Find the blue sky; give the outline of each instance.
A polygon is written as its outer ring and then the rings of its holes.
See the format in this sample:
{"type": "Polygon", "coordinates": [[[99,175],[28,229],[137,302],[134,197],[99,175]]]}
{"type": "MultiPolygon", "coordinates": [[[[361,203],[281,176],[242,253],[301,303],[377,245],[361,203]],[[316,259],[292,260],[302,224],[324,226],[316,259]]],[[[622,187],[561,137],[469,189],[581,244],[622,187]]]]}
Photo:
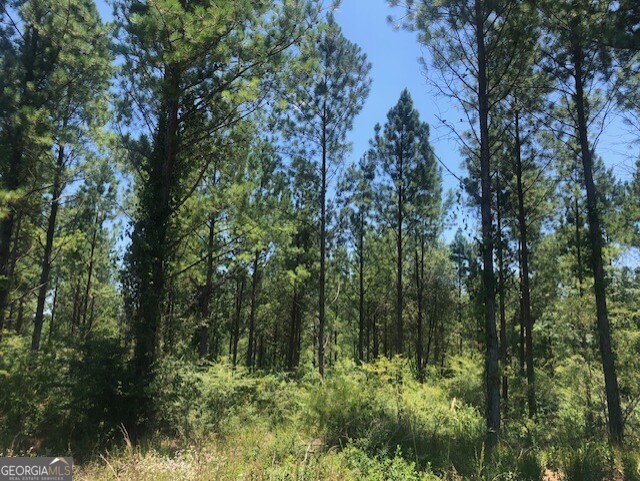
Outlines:
{"type": "MultiPolygon", "coordinates": [[[[430,64],[428,50],[419,44],[415,33],[395,29],[387,21],[388,15],[399,16],[403,11],[390,8],[385,0],[344,0],[336,16],[346,37],[360,45],[372,63],[373,84],[369,98],[355,123],[351,136],[354,158],[358,158],[366,148],[376,122],[384,122],[387,111],[396,103],[402,89],[407,86],[422,117],[431,127],[431,142],[437,155],[455,175],[464,175],[457,142],[447,127],[443,125],[441,119],[446,119],[448,124],[457,126],[462,131],[468,128],[457,106],[437,94],[427,77],[437,81],[439,74],[433,69],[424,70],[417,59],[424,57],[430,64]]],[[[604,158],[606,164],[614,169],[615,174],[619,179],[630,180],[635,160],[639,155],[638,132],[627,126],[619,114],[611,114],[596,149],[598,154],[604,158]]],[[[458,182],[452,175],[443,171],[444,190],[458,189],[458,182]]]]}
{"type": "MultiPolygon", "coordinates": [[[[356,161],[367,149],[376,123],[384,124],[388,110],[398,101],[401,92],[405,87],[409,90],[423,121],[427,121],[431,126],[431,141],[437,155],[455,174],[462,174],[457,146],[448,129],[442,125],[436,116],[445,117],[451,122],[455,115],[455,106],[448,105],[446,101],[438,98],[429,86],[418,60],[426,52],[419,44],[415,33],[395,29],[387,22],[387,17],[395,12],[387,5],[385,0],[344,0],[335,15],[346,37],[360,46],[372,64],[371,76],[372,80],[371,92],[349,135],[353,147],[351,155],[347,162],[356,161]]],[[[104,21],[112,19],[111,8],[105,0],[97,0],[97,6],[104,21]]],[[[444,191],[458,188],[458,181],[452,176],[443,170],[444,191]]]]}
{"type": "MultiPolygon", "coordinates": [[[[364,153],[373,134],[374,125],[378,122],[384,123],[388,110],[396,103],[403,88],[408,88],[421,115],[432,127],[432,141],[438,155],[452,170],[459,172],[460,159],[453,139],[448,139],[448,131],[439,125],[436,114],[448,116],[451,110],[445,103],[438,101],[437,96],[430,91],[418,61],[423,52],[414,33],[394,29],[387,21],[387,16],[395,12],[387,5],[385,0],[344,0],[335,17],[341,26],[346,37],[360,46],[367,55],[372,65],[371,77],[373,81],[370,95],[354,124],[354,128],[348,137],[353,144],[352,159],[356,160],[364,153]]],[[[105,0],[97,0],[97,6],[104,21],[112,19],[111,8],[105,0]]],[[[449,175],[445,175],[445,188],[457,187],[457,182],[449,175]]]]}
{"type": "MultiPolygon", "coordinates": [[[[440,119],[446,119],[449,124],[459,126],[461,131],[467,128],[456,105],[438,95],[427,79],[428,75],[437,80],[438,72],[431,70],[425,71],[417,59],[425,56],[429,64],[428,51],[418,43],[415,33],[395,29],[387,20],[388,15],[401,14],[400,10],[390,8],[385,0],[344,0],[335,15],[346,37],[361,47],[372,64],[372,85],[370,94],[349,135],[353,148],[350,161],[355,161],[364,153],[373,134],[374,125],[378,122],[384,123],[388,110],[396,103],[403,88],[407,87],[423,120],[431,125],[431,142],[437,155],[448,168],[457,175],[464,175],[456,140],[440,119]]],[[[597,147],[597,151],[614,170],[617,177],[626,180],[630,178],[635,160],[638,156],[639,146],[635,141],[638,137],[637,132],[631,132],[620,116],[612,115],[597,147]]],[[[458,182],[454,176],[443,170],[444,191],[458,189],[458,182]]],[[[97,0],[99,11],[105,20],[111,19],[111,9],[104,0],[97,0]]],[[[451,230],[445,237],[451,237],[451,230]]]]}
{"type": "MultiPolygon", "coordinates": [[[[450,120],[455,117],[455,106],[450,106],[446,100],[439,98],[428,84],[425,73],[418,60],[428,52],[418,43],[416,34],[402,30],[395,30],[387,20],[387,16],[402,12],[389,8],[384,0],[345,0],[335,15],[346,37],[359,45],[367,55],[372,65],[372,85],[370,95],[355,123],[350,137],[353,144],[353,157],[358,158],[364,153],[373,134],[374,125],[378,122],[385,123],[387,111],[397,103],[401,92],[405,87],[409,90],[422,119],[431,125],[431,140],[437,155],[454,173],[461,173],[460,166],[461,160],[456,145],[447,128],[441,125],[438,116],[450,120]]],[[[444,175],[445,190],[458,187],[458,182],[445,170],[444,175]]]]}

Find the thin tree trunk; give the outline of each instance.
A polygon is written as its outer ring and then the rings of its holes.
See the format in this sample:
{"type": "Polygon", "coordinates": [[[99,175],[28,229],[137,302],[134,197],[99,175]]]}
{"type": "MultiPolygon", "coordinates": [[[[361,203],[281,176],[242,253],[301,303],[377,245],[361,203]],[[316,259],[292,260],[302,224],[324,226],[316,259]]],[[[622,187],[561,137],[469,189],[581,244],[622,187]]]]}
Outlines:
{"type": "Polygon", "coordinates": [[[240,325],[245,282],[245,276],[243,272],[240,277],[242,278],[237,280],[235,303],[235,308],[232,341],[232,364],[234,371],[237,365],[237,357],[238,345],[240,334],[240,325]]]}
{"type": "MultiPolygon", "coordinates": [[[[523,303],[522,295],[519,296],[518,313],[519,341],[518,342],[518,355],[519,371],[521,376],[525,376],[525,325],[523,303]]],[[[523,282],[522,259],[522,245],[519,236],[518,241],[518,275],[520,290],[523,282]]]]}
{"type": "Polygon", "coordinates": [[[497,249],[498,269],[499,277],[498,281],[499,303],[500,329],[500,359],[502,370],[502,397],[504,404],[503,408],[505,413],[508,411],[508,391],[507,360],[508,350],[506,324],[505,301],[504,251],[503,247],[502,222],[501,210],[503,206],[501,204],[501,194],[500,177],[497,173],[496,211],[497,223],[497,249]]]}
{"type": "Polygon", "coordinates": [[[76,331],[76,329],[79,325],[81,297],[80,283],[79,279],[74,283],[73,296],[73,308],[71,320],[71,334],[74,335],[76,331]]]}
{"type": "Polygon", "coordinates": [[[257,298],[259,279],[259,264],[260,250],[255,251],[253,266],[251,292],[251,301],[249,319],[248,348],[247,353],[247,366],[252,370],[255,363],[255,324],[257,305],[257,298]]]}
{"type": "Polygon", "coordinates": [[[529,417],[533,418],[536,413],[536,399],[534,369],[533,344],[532,332],[533,328],[533,321],[531,312],[529,269],[528,229],[524,201],[524,191],[522,179],[522,165],[519,114],[517,111],[515,117],[516,171],[517,192],[518,204],[518,223],[520,238],[520,246],[521,278],[520,288],[522,313],[522,317],[525,334],[525,351],[527,386],[527,394],[529,417]]]}
{"type": "Polygon", "coordinates": [[[496,442],[501,425],[500,414],[500,383],[498,353],[498,340],[495,315],[495,282],[493,264],[493,232],[491,208],[491,179],[489,137],[489,98],[487,83],[487,63],[485,43],[485,27],[483,7],[484,2],[480,0],[475,0],[475,22],[478,69],[478,106],[480,133],[480,166],[481,188],[482,243],[483,265],[483,286],[485,305],[486,352],[485,369],[486,387],[487,391],[486,422],[488,433],[488,444],[492,447],[496,442]]]}
{"type": "MultiPolygon", "coordinates": [[[[211,310],[210,305],[213,292],[213,276],[215,268],[214,263],[215,237],[216,215],[212,214],[210,219],[207,243],[207,266],[205,284],[201,292],[200,305],[200,325],[198,329],[198,353],[201,360],[207,356],[208,350],[211,310]]],[[[214,184],[215,182],[215,172],[214,174],[214,184]]]]}
{"type": "Polygon", "coordinates": [[[31,346],[31,350],[35,352],[39,350],[43,324],[44,320],[44,310],[49,283],[49,279],[51,268],[51,257],[53,249],[53,244],[55,235],[56,221],[62,189],[62,177],[64,166],[64,146],[58,143],[58,154],[52,192],[52,197],[48,221],[45,244],[41,266],[41,273],[39,281],[39,288],[35,315],[34,320],[34,328],[31,346]]]}
{"type": "Polygon", "coordinates": [[[21,297],[18,303],[18,311],[16,325],[15,330],[17,334],[21,334],[24,321],[24,299],[22,298],[21,297]]]}
{"type": "Polygon", "coordinates": [[[404,335],[403,320],[403,250],[404,194],[402,184],[404,180],[403,163],[403,157],[401,152],[398,158],[398,176],[401,180],[398,182],[397,193],[397,199],[398,207],[397,211],[396,238],[397,261],[396,272],[396,354],[400,355],[404,355],[404,346],[403,339],[404,335]]]}
{"type": "Polygon", "coordinates": [[[92,296],[91,301],[90,309],[89,320],[88,324],[86,328],[86,333],[88,336],[90,332],[94,323],[95,315],[95,296],[92,296]]]}
{"type": "Polygon", "coordinates": [[[379,342],[378,327],[376,313],[371,317],[372,323],[372,330],[373,344],[372,353],[373,359],[378,359],[379,355],[379,342]]]}
{"type": "Polygon", "coordinates": [[[11,241],[14,222],[14,212],[11,208],[0,222],[0,341],[2,338],[5,319],[5,314],[8,303],[10,278],[9,277],[9,270],[11,247],[11,241]]]}
{"type": "Polygon", "coordinates": [[[593,270],[599,340],[605,383],[608,412],[609,430],[612,442],[616,444],[623,444],[623,421],[619,396],[619,391],[614,358],[611,343],[610,327],[606,299],[606,282],[602,256],[603,240],[597,202],[597,192],[593,176],[593,164],[592,153],[588,138],[588,130],[585,109],[585,96],[583,84],[583,54],[579,45],[574,43],[573,48],[574,76],[576,92],[575,98],[578,122],[577,126],[580,142],[583,171],[587,200],[587,211],[589,223],[589,232],[592,251],[591,261],[593,270]]]}
{"type": "Polygon", "coordinates": [[[290,324],[287,355],[288,365],[288,370],[293,371],[297,367],[296,360],[296,354],[295,354],[297,343],[297,337],[296,333],[298,324],[297,320],[298,316],[298,291],[297,287],[294,287],[291,309],[290,324]]]}
{"type": "Polygon", "coordinates": [[[389,336],[389,331],[388,320],[386,316],[384,316],[383,329],[383,343],[384,347],[383,351],[386,358],[390,357],[389,336]]]}
{"type": "Polygon", "coordinates": [[[58,293],[59,287],[57,284],[54,291],[54,295],[53,299],[50,319],[49,332],[49,337],[48,335],[49,343],[52,339],[54,330],[55,322],[55,316],[58,298],[58,293]]]}
{"type": "Polygon", "coordinates": [[[370,309],[367,309],[366,313],[367,312],[365,324],[366,329],[365,330],[365,335],[366,355],[366,361],[369,362],[371,361],[371,322],[370,309]]]}
{"type": "Polygon", "coordinates": [[[364,227],[361,222],[359,234],[358,235],[358,251],[359,283],[359,302],[358,347],[358,359],[361,364],[364,360],[364,319],[365,315],[364,310],[364,237],[364,227]]]}
{"type": "Polygon", "coordinates": [[[272,358],[271,362],[272,366],[276,367],[278,364],[278,350],[279,328],[279,324],[275,322],[275,328],[273,334],[273,343],[272,341],[273,349],[272,358]]]}
{"type": "Polygon", "coordinates": [[[462,271],[463,265],[460,259],[458,269],[458,322],[460,331],[459,334],[459,355],[462,355],[463,347],[463,331],[464,333],[463,324],[463,313],[462,290],[462,271]]]}
{"type": "Polygon", "coordinates": [[[322,131],[321,148],[322,152],[321,177],[321,186],[320,201],[321,205],[320,246],[320,268],[319,291],[318,340],[318,368],[321,377],[324,377],[325,337],[325,313],[326,303],[325,294],[326,272],[326,208],[327,174],[327,130],[328,126],[326,120],[326,98],[323,107],[322,131]]]}
{"type": "Polygon", "coordinates": [[[582,222],[580,216],[580,212],[577,195],[574,200],[574,208],[575,230],[576,251],[577,269],[577,275],[579,283],[579,296],[582,297],[583,293],[583,286],[584,278],[583,273],[582,248],[581,232],[582,222]]]}
{"type": "Polygon", "coordinates": [[[425,365],[423,357],[424,350],[423,341],[423,293],[424,271],[424,243],[421,239],[420,244],[420,254],[418,253],[418,249],[416,247],[415,256],[415,278],[417,293],[417,324],[416,347],[418,378],[420,382],[424,382],[424,369],[425,365]]]}
{"type": "Polygon", "coordinates": [[[95,250],[97,242],[97,235],[99,230],[102,226],[102,222],[100,221],[98,208],[97,207],[94,229],[92,236],[87,281],[85,288],[84,304],[82,318],[82,324],[85,325],[86,321],[89,303],[94,266],[94,262],[95,250]]]}

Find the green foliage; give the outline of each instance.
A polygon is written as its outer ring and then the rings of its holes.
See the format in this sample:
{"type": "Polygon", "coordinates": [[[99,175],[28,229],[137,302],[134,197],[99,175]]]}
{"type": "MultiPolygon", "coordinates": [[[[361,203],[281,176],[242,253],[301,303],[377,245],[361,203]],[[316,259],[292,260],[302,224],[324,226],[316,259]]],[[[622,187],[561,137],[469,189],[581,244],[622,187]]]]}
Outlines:
{"type": "Polygon", "coordinates": [[[223,364],[206,364],[200,367],[178,359],[166,358],[158,365],[156,378],[151,388],[155,402],[157,426],[160,431],[186,440],[195,439],[202,439],[215,433],[223,433],[235,427],[234,423],[255,422],[271,426],[280,424],[294,417],[298,409],[301,395],[297,386],[281,376],[271,375],[251,376],[244,369],[231,370],[223,364]]]}
{"type": "MultiPolygon", "coordinates": [[[[340,3],[305,0],[114,0],[114,23],[103,26],[94,0],[0,0],[0,451],[4,454],[72,454],[84,464],[79,479],[406,479],[537,480],[541,479],[640,479],[640,271],[634,263],[640,236],[640,161],[626,184],[595,150],[617,95],[619,112],[638,119],[638,8],[629,0],[493,0],[388,0],[404,7],[404,21],[430,49],[442,82],[434,87],[459,103],[470,130],[456,133],[470,176],[460,180],[459,201],[476,210],[482,189],[483,246],[460,228],[449,246],[443,222],[448,205],[442,202],[442,175],[424,123],[407,89],[377,127],[369,150],[343,171],[350,149],[348,134],[369,93],[371,68],[363,49],[345,37],[333,13],[340,3]],[[607,423],[624,419],[624,445],[607,443],[607,423]],[[490,269],[494,247],[499,282],[494,297],[490,269]],[[596,184],[585,197],[583,182],[593,170],[596,184]],[[494,317],[500,319],[500,359],[497,352],[494,317]],[[39,344],[26,342],[33,325],[39,344]]],[[[622,425],[610,432],[622,442],[622,425]]]]}
{"type": "Polygon", "coordinates": [[[26,339],[19,336],[6,336],[1,346],[2,352],[0,370],[2,385],[0,392],[0,435],[2,450],[11,453],[23,453],[51,443],[57,447],[63,449],[73,421],[73,414],[71,410],[71,390],[69,384],[69,361],[78,354],[66,346],[58,345],[51,349],[42,350],[37,359],[31,355],[26,339]]]}
{"type": "Polygon", "coordinates": [[[98,334],[93,338],[77,344],[58,340],[48,341],[36,356],[26,349],[26,339],[18,336],[9,336],[3,340],[0,350],[0,374],[2,385],[0,392],[0,449],[5,452],[17,454],[50,452],[71,453],[81,458],[114,442],[114,434],[119,433],[119,426],[130,419],[130,374],[123,349],[117,338],[98,334]]]}
{"type": "Polygon", "coordinates": [[[349,446],[341,453],[341,457],[345,460],[346,466],[354,470],[353,476],[357,478],[378,481],[437,481],[439,478],[432,473],[428,467],[423,471],[417,469],[415,463],[407,461],[402,455],[402,450],[398,447],[393,455],[377,456],[371,456],[364,451],[353,446],[349,446]]]}
{"type": "Polygon", "coordinates": [[[612,463],[610,448],[604,444],[600,443],[588,443],[582,444],[571,450],[567,450],[563,455],[562,463],[568,481],[598,481],[604,479],[610,471],[609,467],[612,463]]]}

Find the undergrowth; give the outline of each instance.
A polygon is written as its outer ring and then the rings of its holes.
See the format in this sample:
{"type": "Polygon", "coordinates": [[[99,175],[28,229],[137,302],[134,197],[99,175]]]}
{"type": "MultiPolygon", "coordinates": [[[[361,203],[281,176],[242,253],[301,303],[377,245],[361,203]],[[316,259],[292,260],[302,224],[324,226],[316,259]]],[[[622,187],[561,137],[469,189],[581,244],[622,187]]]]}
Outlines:
{"type": "Polygon", "coordinates": [[[224,363],[196,365],[190,360],[168,359],[159,365],[151,394],[155,402],[155,434],[135,444],[129,440],[126,421],[130,413],[129,367],[117,360],[123,358],[116,343],[88,341],[81,349],[44,349],[40,355],[52,358],[35,364],[17,338],[9,338],[2,347],[15,353],[0,359],[0,455],[71,454],[78,460],[76,480],[220,480],[251,479],[298,480],[326,479],[419,480],[529,480],[554,479],[567,481],[617,479],[640,480],[640,458],[636,433],[629,432],[627,448],[612,450],[601,427],[587,427],[570,397],[547,380],[546,404],[540,403],[546,423],[518,414],[516,404],[506,422],[498,446],[489,451],[486,446],[482,399],[476,395],[482,384],[481,363],[469,358],[453,358],[438,372],[429,373],[423,383],[417,382],[405,362],[385,359],[358,367],[351,361],[335,364],[324,381],[312,369],[293,374],[249,373],[240,368],[233,370],[224,363]]]}

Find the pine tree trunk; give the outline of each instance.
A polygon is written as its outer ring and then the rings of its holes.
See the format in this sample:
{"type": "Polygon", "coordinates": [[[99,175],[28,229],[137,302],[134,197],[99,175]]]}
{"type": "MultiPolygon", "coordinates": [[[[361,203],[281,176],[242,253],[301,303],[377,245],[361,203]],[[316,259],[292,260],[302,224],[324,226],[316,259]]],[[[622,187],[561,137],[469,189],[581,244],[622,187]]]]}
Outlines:
{"type": "Polygon", "coordinates": [[[360,229],[358,243],[358,251],[357,255],[358,257],[359,279],[359,292],[358,290],[359,300],[358,349],[358,359],[361,364],[364,360],[364,319],[365,315],[364,310],[364,237],[364,228],[361,224],[360,229]]]}
{"type": "Polygon", "coordinates": [[[587,211],[589,223],[589,234],[592,251],[591,261],[593,270],[599,340],[604,375],[608,412],[609,429],[611,440],[614,444],[623,444],[623,421],[619,396],[619,391],[614,358],[611,343],[610,327],[606,299],[606,282],[602,256],[603,239],[597,203],[597,192],[593,176],[593,164],[592,153],[588,138],[588,130],[585,109],[585,96],[583,84],[583,53],[579,44],[574,43],[573,48],[574,76],[576,93],[575,97],[583,171],[587,200],[587,211]]]}
{"type": "Polygon", "coordinates": [[[373,359],[378,359],[379,355],[379,342],[378,325],[377,320],[375,312],[372,317],[372,332],[373,342],[372,353],[373,359]]]}
{"type": "Polygon", "coordinates": [[[499,303],[500,329],[500,359],[502,370],[502,397],[504,404],[503,408],[505,413],[508,411],[508,388],[507,365],[508,348],[507,341],[505,304],[505,290],[504,257],[502,230],[501,201],[501,190],[499,173],[497,176],[496,208],[497,220],[497,251],[498,269],[499,277],[498,281],[499,303]]]}
{"type": "Polygon", "coordinates": [[[299,304],[298,303],[298,291],[297,287],[294,287],[291,310],[289,338],[287,354],[288,366],[288,370],[292,371],[297,367],[296,358],[297,336],[299,304]]]}
{"type": "Polygon", "coordinates": [[[54,291],[54,295],[52,303],[51,315],[50,319],[49,332],[48,341],[51,342],[53,336],[55,323],[55,315],[57,306],[58,296],[58,291],[59,287],[57,284],[54,291]]]}
{"type": "Polygon", "coordinates": [[[131,247],[131,251],[137,262],[136,271],[138,285],[136,294],[137,300],[134,317],[134,373],[137,392],[136,411],[134,425],[134,437],[142,433],[149,427],[151,419],[151,401],[148,396],[146,389],[153,379],[153,365],[156,359],[158,339],[166,297],[166,264],[168,260],[168,245],[167,238],[172,212],[175,178],[176,159],[178,146],[180,72],[176,66],[167,66],[164,73],[161,111],[148,172],[147,186],[141,201],[142,217],[134,230],[131,247]]]}
{"type": "MultiPolygon", "coordinates": [[[[205,284],[202,290],[200,300],[200,325],[198,329],[198,353],[201,360],[207,356],[209,348],[209,337],[211,310],[210,305],[213,292],[213,276],[215,268],[214,263],[215,237],[216,215],[212,214],[210,219],[207,243],[207,253],[206,258],[207,260],[205,284]]],[[[215,172],[214,174],[214,184],[215,182],[215,172]]]]}
{"type": "Polygon", "coordinates": [[[493,232],[491,206],[491,179],[489,137],[489,98],[487,84],[487,63],[484,32],[485,26],[483,8],[484,1],[475,0],[476,40],[478,67],[478,108],[480,132],[480,156],[482,243],[483,267],[483,286],[485,306],[486,353],[485,366],[485,373],[487,394],[486,419],[488,434],[488,445],[492,446],[496,443],[501,424],[500,415],[500,383],[498,353],[498,339],[496,326],[495,283],[493,264],[493,232]]]}
{"type": "Polygon", "coordinates": [[[235,307],[232,337],[232,366],[235,371],[237,364],[237,358],[238,346],[240,335],[240,326],[245,284],[245,276],[243,272],[237,282],[235,300],[235,307]]]}
{"type": "Polygon", "coordinates": [[[102,223],[99,217],[99,213],[97,208],[94,229],[92,237],[89,262],[87,278],[85,289],[84,302],[82,318],[82,324],[85,325],[89,306],[89,301],[91,290],[94,265],[95,250],[97,242],[97,235],[102,226],[102,223]]]}
{"type": "Polygon", "coordinates": [[[577,195],[574,200],[574,208],[575,230],[576,253],[577,271],[577,275],[579,283],[579,296],[582,297],[583,293],[583,289],[584,277],[583,273],[584,271],[582,257],[582,244],[581,233],[582,221],[580,217],[580,212],[577,195]]]}
{"type": "Polygon", "coordinates": [[[321,377],[324,377],[325,337],[325,315],[326,301],[325,297],[326,269],[326,207],[327,173],[327,130],[328,126],[326,120],[326,98],[323,113],[323,124],[321,148],[322,150],[320,203],[321,203],[320,234],[320,267],[319,290],[319,306],[317,350],[318,348],[318,368],[321,377]]]}
{"type": "Polygon", "coordinates": [[[41,273],[39,281],[39,288],[35,315],[34,320],[34,328],[31,346],[31,350],[35,352],[39,350],[43,324],[44,320],[44,309],[49,283],[49,279],[51,268],[51,257],[53,249],[53,243],[55,235],[56,220],[60,202],[60,198],[62,190],[62,175],[64,167],[64,147],[58,144],[58,154],[52,192],[52,197],[47,227],[46,238],[41,267],[41,273]]]}
{"type": "Polygon", "coordinates": [[[2,338],[6,313],[9,297],[10,283],[9,270],[11,247],[11,241],[14,222],[14,216],[13,209],[10,209],[0,222],[0,341],[2,338]]]}
{"type": "Polygon", "coordinates": [[[79,277],[74,284],[73,295],[73,309],[71,319],[71,334],[74,335],[79,325],[80,314],[81,310],[81,289],[79,277]]]}
{"type": "Polygon", "coordinates": [[[424,242],[420,242],[420,256],[417,247],[415,253],[415,278],[417,293],[417,322],[416,345],[416,354],[417,360],[418,378],[420,382],[424,382],[424,370],[425,364],[423,358],[424,351],[423,340],[423,304],[424,306],[423,295],[424,265],[424,242]]]}
{"type": "Polygon", "coordinates": [[[250,370],[253,369],[255,362],[255,325],[257,305],[257,297],[259,278],[259,262],[260,250],[255,251],[253,266],[251,292],[251,301],[249,319],[248,348],[247,353],[247,365],[250,370]]]}
{"type": "Polygon", "coordinates": [[[522,165],[520,131],[519,115],[516,111],[515,120],[516,164],[517,197],[518,199],[518,222],[519,234],[521,271],[520,288],[522,316],[525,338],[525,351],[527,386],[527,396],[529,412],[529,417],[533,418],[536,413],[536,400],[534,371],[533,342],[532,332],[533,328],[533,321],[531,313],[530,287],[529,274],[529,260],[528,237],[526,215],[524,203],[524,191],[522,179],[522,165]]]}
{"type": "Polygon", "coordinates": [[[403,339],[404,335],[403,320],[403,250],[404,194],[402,184],[404,180],[403,161],[402,152],[398,157],[398,174],[399,180],[397,190],[397,203],[396,246],[397,263],[396,268],[396,354],[400,355],[404,355],[404,346],[403,339]]]}
{"type": "MultiPolygon", "coordinates": [[[[7,211],[0,222],[0,339],[1,341],[7,307],[9,302],[9,295],[11,280],[10,264],[11,256],[11,242],[15,224],[16,206],[9,204],[7,211]]],[[[24,165],[24,152],[25,146],[24,129],[19,124],[12,135],[9,162],[9,168],[7,178],[3,179],[4,189],[10,192],[17,192],[23,185],[25,172],[24,165]]],[[[39,47],[39,30],[31,24],[23,36],[26,41],[24,51],[24,80],[22,88],[22,97],[25,105],[29,105],[31,89],[35,78],[34,69],[39,47]]]]}

